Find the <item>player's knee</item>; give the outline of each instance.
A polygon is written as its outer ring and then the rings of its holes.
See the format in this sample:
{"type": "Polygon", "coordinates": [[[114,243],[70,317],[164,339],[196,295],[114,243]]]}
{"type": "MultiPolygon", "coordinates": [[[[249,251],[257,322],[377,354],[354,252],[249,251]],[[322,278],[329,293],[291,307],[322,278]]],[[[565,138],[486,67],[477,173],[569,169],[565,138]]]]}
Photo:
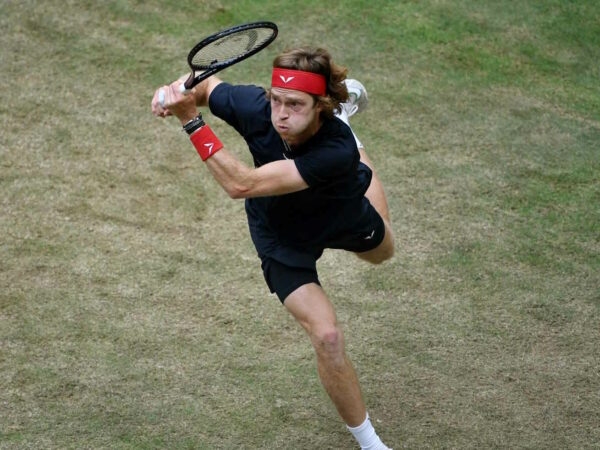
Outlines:
{"type": "Polygon", "coordinates": [[[390,226],[386,224],[386,230],[384,238],[382,242],[373,250],[364,254],[364,259],[371,263],[376,264],[380,264],[392,258],[394,254],[395,249],[394,238],[390,226]]]}
{"type": "Polygon", "coordinates": [[[380,245],[377,250],[378,250],[378,258],[376,264],[380,264],[390,259],[394,256],[395,250],[395,240],[393,234],[392,234],[389,226],[386,226],[386,235],[384,241],[380,245]]]}
{"type": "Polygon", "coordinates": [[[356,253],[360,258],[372,264],[381,264],[386,261],[392,258],[394,254],[394,245],[385,243],[381,245],[375,249],[370,251],[361,253],[356,253]]]}
{"type": "Polygon", "coordinates": [[[315,331],[312,337],[313,344],[317,353],[324,355],[339,353],[343,348],[343,336],[341,331],[336,325],[331,325],[315,331]]]}
{"type": "Polygon", "coordinates": [[[374,263],[376,264],[380,264],[390,259],[394,256],[395,249],[393,244],[389,245],[386,245],[379,249],[379,251],[376,256],[377,256],[374,263]]]}

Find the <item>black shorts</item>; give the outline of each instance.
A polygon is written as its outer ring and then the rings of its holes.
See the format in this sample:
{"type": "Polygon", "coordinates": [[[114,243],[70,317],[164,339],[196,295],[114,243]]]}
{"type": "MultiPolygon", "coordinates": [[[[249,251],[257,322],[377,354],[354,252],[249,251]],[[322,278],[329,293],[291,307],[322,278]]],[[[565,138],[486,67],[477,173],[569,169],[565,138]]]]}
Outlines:
{"type": "Polygon", "coordinates": [[[286,297],[300,286],[313,282],[319,284],[316,263],[326,248],[339,249],[360,253],[374,249],[383,241],[385,234],[385,225],[383,220],[371,204],[365,199],[362,212],[353,224],[352,230],[327,230],[328,238],[305,245],[297,245],[287,242],[259,221],[249,220],[250,233],[262,263],[263,274],[271,292],[276,294],[283,303],[286,297]]]}
{"type": "Polygon", "coordinates": [[[385,236],[385,223],[379,214],[370,203],[365,208],[360,221],[352,231],[336,234],[325,243],[325,248],[340,249],[355,252],[363,252],[372,250],[378,246],[383,240],[385,236]]]}
{"type": "Polygon", "coordinates": [[[262,261],[263,273],[267,284],[271,292],[276,294],[282,303],[291,293],[301,286],[306,284],[313,283],[320,285],[316,269],[311,269],[292,267],[281,263],[271,258],[267,258],[262,261]]]}

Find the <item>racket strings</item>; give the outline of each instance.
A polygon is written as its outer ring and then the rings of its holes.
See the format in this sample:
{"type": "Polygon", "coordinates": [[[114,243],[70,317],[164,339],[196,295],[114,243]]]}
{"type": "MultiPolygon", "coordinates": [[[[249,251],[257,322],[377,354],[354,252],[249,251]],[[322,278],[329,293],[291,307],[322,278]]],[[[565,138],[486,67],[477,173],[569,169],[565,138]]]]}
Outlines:
{"type": "Polygon", "coordinates": [[[252,29],[242,30],[222,37],[201,48],[192,58],[191,63],[195,69],[205,69],[211,66],[225,64],[242,56],[251,53],[255,50],[261,48],[265,43],[271,39],[274,33],[272,29],[268,28],[254,28],[252,29]]]}

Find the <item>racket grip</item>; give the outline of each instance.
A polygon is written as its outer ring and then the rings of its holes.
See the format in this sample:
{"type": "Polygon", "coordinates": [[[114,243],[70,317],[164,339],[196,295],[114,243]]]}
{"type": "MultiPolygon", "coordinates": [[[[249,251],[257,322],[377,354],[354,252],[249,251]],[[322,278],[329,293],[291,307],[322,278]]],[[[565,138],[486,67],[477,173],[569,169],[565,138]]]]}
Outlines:
{"type": "MultiPolygon", "coordinates": [[[[160,105],[164,108],[165,106],[165,89],[161,88],[158,93],[158,101],[160,105]]],[[[181,84],[179,88],[180,92],[184,95],[188,95],[191,91],[191,90],[186,89],[185,84],[181,84]]]]}
{"type": "Polygon", "coordinates": [[[182,83],[179,88],[181,94],[186,95],[188,95],[191,91],[191,89],[187,89],[185,85],[185,83],[182,83]]]}

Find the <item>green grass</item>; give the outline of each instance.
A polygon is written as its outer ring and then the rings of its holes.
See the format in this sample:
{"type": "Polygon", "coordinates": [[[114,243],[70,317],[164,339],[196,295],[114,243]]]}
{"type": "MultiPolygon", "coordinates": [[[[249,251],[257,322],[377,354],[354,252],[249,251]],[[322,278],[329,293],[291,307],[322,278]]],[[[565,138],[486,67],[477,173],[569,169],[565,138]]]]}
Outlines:
{"type": "MultiPolygon", "coordinates": [[[[268,84],[270,60],[283,48],[306,43],[325,46],[369,88],[371,107],[352,122],[386,185],[397,239],[397,257],[381,267],[370,267],[344,252],[326,252],[320,264],[320,277],[336,306],[371,414],[382,437],[395,448],[428,449],[591,449],[600,446],[600,84],[600,6],[595,1],[347,1],[334,3],[317,1],[47,1],[4,2],[0,5],[1,45],[0,164],[0,449],[120,449],[355,448],[319,383],[311,348],[303,332],[267,290],[247,230],[242,202],[230,200],[217,186],[173,120],[156,120],[148,109],[154,89],[184,72],[186,51],[201,37],[226,25],[262,19],[278,22],[281,36],[266,51],[223,73],[225,80],[244,83],[268,84]]],[[[209,113],[206,118],[227,146],[249,162],[243,141],[209,113]]]]}

